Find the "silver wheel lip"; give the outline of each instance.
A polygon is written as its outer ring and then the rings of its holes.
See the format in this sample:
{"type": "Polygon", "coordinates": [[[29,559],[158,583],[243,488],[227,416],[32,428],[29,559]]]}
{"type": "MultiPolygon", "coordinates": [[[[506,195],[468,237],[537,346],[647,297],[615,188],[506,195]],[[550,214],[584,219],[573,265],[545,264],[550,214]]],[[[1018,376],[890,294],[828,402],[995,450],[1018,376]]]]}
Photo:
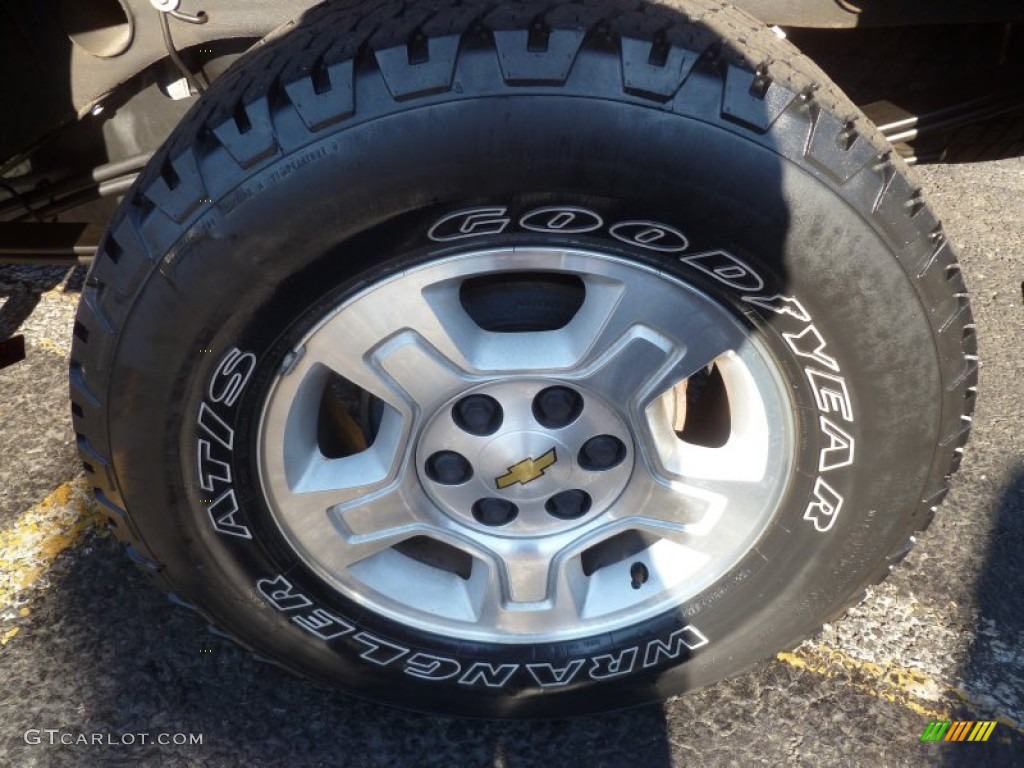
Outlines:
{"type": "MultiPolygon", "coordinates": [[[[478,261],[478,268],[460,272],[457,279],[498,272],[543,271],[583,275],[570,267],[572,260],[593,261],[670,284],[679,293],[717,307],[721,319],[744,331],[741,352],[730,352],[722,359],[735,369],[743,368],[748,379],[752,378],[746,364],[754,363],[760,383],[769,384],[773,399],[771,453],[784,457],[772,487],[770,508],[738,543],[735,556],[706,576],[688,581],[686,590],[673,589],[671,599],[647,600],[592,621],[584,605],[578,621],[554,628],[527,621],[521,631],[437,615],[429,608],[397,603],[393,594],[381,593],[364,583],[349,584],[309,553],[274,498],[272,480],[267,470],[268,413],[278,392],[282,374],[276,375],[264,398],[258,426],[258,474],[265,501],[280,532],[306,566],[349,599],[375,613],[428,632],[475,641],[519,644],[571,640],[623,628],[675,609],[696,596],[739,564],[769,527],[779,502],[787,492],[795,459],[793,408],[783,376],[763,342],[743,330],[736,313],[673,274],[614,254],[579,248],[518,245],[467,251],[431,260],[388,276],[346,298],[311,327],[286,358],[298,349],[300,357],[308,342],[363,297],[440,266],[462,267],[478,261]],[[493,262],[515,256],[514,263],[497,266],[493,262]],[[544,266],[530,266],[540,258],[544,266]]],[[[582,524],[555,536],[539,537],[538,550],[560,574],[565,562],[614,532],[638,529],[632,516],[606,521],[602,525],[582,524]]],[[[441,526],[432,531],[420,525],[407,529],[432,534],[482,559],[502,550],[500,537],[441,526]]],[[[656,484],[669,488],[674,484],[658,451],[641,439],[636,445],[637,460],[644,456],[656,484]]],[[[400,478],[388,475],[374,487],[371,502],[387,494],[405,494],[400,478]]],[[[405,464],[416,453],[417,435],[403,428],[397,441],[405,464]]],[[[502,371],[477,370],[465,380],[472,386],[506,377],[502,371]]],[[[581,379],[580,370],[544,370],[541,375],[562,383],[581,379]]],[[[656,496],[633,492],[628,484],[616,503],[642,503],[656,496]]],[[[547,601],[513,602],[525,614],[547,611],[547,601]]],[[[723,509],[705,513],[704,537],[719,523],[723,509]]],[[[664,521],[644,519],[639,529],[659,531],[664,521]]],[[[395,558],[409,559],[392,551],[384,568],[395,566],[395,558]]],[[[611,577],[607,569],[600,569],[589,578],[611,577]]],[[[699,483],[688,491],[699,498],[704,491],[699,483]]],[[[492,567],[486,577],[492,581],[499,578],[492,567]]],[[[521,374],[523,378],[538,378],[536,371],[521,374]]],[[[665,550],[651,556],[664,561],[665,550]]],[[[708,511],[716,505],[709,500],[708,511]]]]}

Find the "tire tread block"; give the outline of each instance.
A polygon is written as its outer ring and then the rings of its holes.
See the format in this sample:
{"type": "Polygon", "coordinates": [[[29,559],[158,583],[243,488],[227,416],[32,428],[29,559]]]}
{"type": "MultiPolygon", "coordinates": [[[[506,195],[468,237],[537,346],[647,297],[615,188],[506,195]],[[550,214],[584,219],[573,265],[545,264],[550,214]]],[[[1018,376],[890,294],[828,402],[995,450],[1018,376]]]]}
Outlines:
{"type": "Polygon", "coordinates": [[[409,62],[409,50],[403,46],[376,51],[375,56],[391,95],[397,100],[447,91],[451,89],[454,76],[456,61],[461,39],[459,35],[449,35],[444,37],[428,39],[427,46],[430,55],[427,61],[420,63],[409,62]]]}
{"type": "Polygon", "coordinates": [[[183,223],[201,204],[201,200],[205,198],[206,188],[199,170],[199,165],[193,149],[188,148],[166,161],[175,172],[177,178],[173,183],[159,176],[143,187],[145,197],[164,213],[178,223],[183,223]]]}
{"type": "Polygon", "coordinates": [[[555,30],[550,33],[546,50],[529,50],[528,44],[529,32],[524,30],[500,30],[493,32],[501,68],[506,82],[512,85],[561,85],[566,81],[585,36],[584,30],[572,29],[568,30],[555,30]]]}
{"type": "Polygon", "coordinates": [[[733,65],[728,65],[726,74],[722,107],[722,115],[727,119],[739,122],[759,132],[766,132],[797,97],[791,90],[771,79],[766,72],[760,76],[746,69],[733,65]],[[760,90],[757,86],[759,80],[767,84],[762,92],[752,98],[752,91],[756,93],[760,90]]]}
{"type": "Polygon", "coordinates": [[[693,69],[698,59],[699,54],[674,45],[668,49],[663,63],[651,63],[652,42],[624,37],[621,41],[623,88],[626,93],[652,97],[659,100],[668,101],[676,95],[693,69]]]}
{"type": "Polygon", "coordinates": [[[328,90],[318,93],[311,76],[306,74],[285,84],[284,89],[307,129],[314,132],[333,124],[351,117],[355,114],[354,75],[353,61],[347,60],[325,67],[326,75],[330,86],[328,90]]]}
{"type": "Polygon", "coordinates": [[[240,103],[236,110],[236,116],[213,127],[212,132],[229,153],[242,168],[248,168],[259,161],[277,153],[278,148],[271,119],[268,100],[264,98],[248,103],[240,103]]]}

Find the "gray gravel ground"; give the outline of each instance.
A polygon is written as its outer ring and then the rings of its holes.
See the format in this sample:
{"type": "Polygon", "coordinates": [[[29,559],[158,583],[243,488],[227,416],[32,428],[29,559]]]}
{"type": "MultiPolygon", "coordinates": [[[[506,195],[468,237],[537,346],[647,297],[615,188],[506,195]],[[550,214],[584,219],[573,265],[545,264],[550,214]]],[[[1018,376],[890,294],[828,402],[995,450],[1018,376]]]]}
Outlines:
{"type": "Polygon", "coordinates": [[[1024,159],[1007,161],[920,169],[926,190],[959,248],[973,297],[982,354],[981,397],[966,461],[939,516],[900,569],[863,604],[795,652],[728,681],[664,705],[586,719],[511,724],[435,718],[387,709],[316,689],[252,658],[207,630],[195,616],[172,606],[119,554],[115,542],[94,532],[54,539],[46,521],[62,503],[74,516],[89,512],[74,494],[43,506],[27,523],[24,513],[78,473],[66,400],[66,357],[79,273],[67,285],[62,271],[0,268],[0,333],[19,325],[29,341],[29,361],[0,373],[0,711],[0,766],[104,765],[599,766],[766,765],[817,766],[1024,765],[1024,569],[1020,566],[1024,526],[1024,380],[1021,282],[1024,276],[1024,159]],[[55,736],[97,733],[118,743],[122,734],[201,733],[202,745],[119,744],[71,745],[25,743],[26,729],[60,729],[55,736]],[[921,744],[918,739],[930,719],[1000,719],[987,744],[921,744]],[[18,582],[17,542],[38,539],[41,564],[29,585],[18,582]]]}

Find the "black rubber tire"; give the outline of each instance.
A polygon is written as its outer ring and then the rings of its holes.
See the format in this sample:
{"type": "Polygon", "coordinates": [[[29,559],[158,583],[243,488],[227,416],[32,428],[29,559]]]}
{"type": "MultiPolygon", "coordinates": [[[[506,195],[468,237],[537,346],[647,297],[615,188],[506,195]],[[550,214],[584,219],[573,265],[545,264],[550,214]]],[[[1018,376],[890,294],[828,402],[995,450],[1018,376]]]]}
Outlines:
{"type": "Polygon", "coordinates": [[[74,329],[70,380],[75,429],[88,478],[131,557],[167,591],[266,659],[359,695],[419,710],[489,717],[563,716],[639,704],[709,684],[797,643],[886,575],[930,520],[966,442],[976,383],[975,339],[965,289],[951,248],[906,169],[857,110],[787,43],[730,6],[687,0],[642,6],[618,1],[513,4],[453,2],[339,2],[316,8],[290,31],[251,53],[211,87],[139,178],[113,221],[90,273],[74,329]],[[771,529],[728,575],[684,606],[624,631],[548,645],[482,644],[429,635],[368,613],[328,588],[291,553],[268,518],[254,474],[252,448],[261,392],[297,335],[343,296],[406,265],[471,246],[512,243],[587,245],[653,264],[719,298],[772,350],[791,387],[800,434],[798,467],[771,529]],[[606,221],[660,221],[687,234],[689,262],[598,231],[575,235],[530,232],[515,223],[538,207],[571,205],[595,211],[606,221]],[[196,467],[196,415],[205,402],[235,433],[234,449],[220,458],[230,465],[240,510],[213,529],[196,467]],[[502,231],[451,242],[433,242],[427,234],[444,216],[476,206],[500,206],[510,222],[502,231]],[[336,622],[337,635],[326,642],[295,622],[297,608],[336,622]],[[855,454],[818,427],[826,417],[857,445],[855,454]],[[222,534],[241,525],[250,538],[222,534]]]}

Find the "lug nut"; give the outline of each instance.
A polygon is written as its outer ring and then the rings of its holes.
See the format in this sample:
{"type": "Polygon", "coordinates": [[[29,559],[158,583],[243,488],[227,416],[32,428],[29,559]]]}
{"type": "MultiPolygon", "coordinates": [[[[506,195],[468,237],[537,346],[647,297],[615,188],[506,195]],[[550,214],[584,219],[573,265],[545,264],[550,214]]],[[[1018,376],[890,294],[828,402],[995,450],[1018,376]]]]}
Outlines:
{"type": "Polygon", "coordinates": [[[543,390],[534,397],[532,408],[534,417],[539,424],[550,429],[559,429],[567,426],[576,420],[582,412],[584,403],[582,397],[574,390],[561,386],[553,386],[543,390]]]}
{"type": "Polygon", "coordinates": [[[518,507],[513,503],[503,499],[489,497],[480,499],[473,504],[472,511],[473,517],[482,524],[490,526],[503,526],[513,521],[518,515],[518,507]]]}
{"type": "Polygon", "coordinates": [[[446,485],[459,485],[469,480],[473,474],[472,465],[461,455],[452,451],[440,451],[431,455],[425,462],[425,470],[428,477],[436,482],[446,485]]]}
{"type": "Polygon", "coordinates": [[[545,504],[546,511],[553,516],[565,520],[575,519],[584,515],[589,511],[592,501],[590,496],[586,492],[576,489],[571,489],[559,493],[549,498],[545,504]]]}
{"type": "Polygon", "coordinates": [[[477,436],[484,436],[491,435],[499,429],[503,420],[503,411],[498,401],[487,395],[476,394],[463,398],[456,403],[452,411],[453,419],[462,430],[477,436]]]}
{"type": "Polygon", "coordinates": [[[586,441],[580,450],[577,458],[580,466],[584,469],[590,471],[601,471],[610,469],[621,463],[626,455],[626,448],[622,441],[611,435],[604,434],[596,436],[586,441]]]}

